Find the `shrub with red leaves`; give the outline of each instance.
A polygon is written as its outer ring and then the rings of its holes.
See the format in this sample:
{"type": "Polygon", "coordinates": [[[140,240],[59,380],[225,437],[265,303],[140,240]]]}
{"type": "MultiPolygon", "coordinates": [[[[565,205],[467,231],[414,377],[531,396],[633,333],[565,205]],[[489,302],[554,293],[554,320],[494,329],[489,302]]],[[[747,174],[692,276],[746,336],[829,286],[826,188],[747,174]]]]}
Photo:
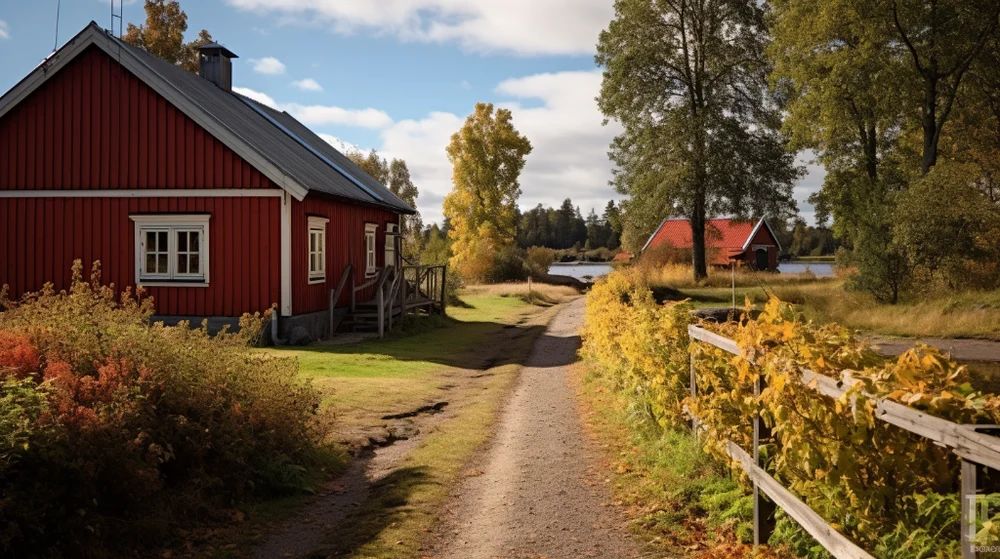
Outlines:
{"type": "Polygon", "coordinates": [[[258,339],[264,320],[259,316],[245,316],[239,333],[210,336],[206,330],[151,324],[152,301],[127,291],[117,298],[113,288],[101,285],[97,268],[90,282],[83,281],[79,262],[75,263],[73,289],[57,293],[49,287],[18,302],[0,300],[0,368],[0,556],[105,556],[109,550],[126,550],[161,541],[179,526],[196,521],[207,509],[232,507],[232,502],[302,489],[323,455],[315,415],[320,400],[316,391],[298,377],[295,361],[269,358],[252,351],[250,341],[258,339]]]}

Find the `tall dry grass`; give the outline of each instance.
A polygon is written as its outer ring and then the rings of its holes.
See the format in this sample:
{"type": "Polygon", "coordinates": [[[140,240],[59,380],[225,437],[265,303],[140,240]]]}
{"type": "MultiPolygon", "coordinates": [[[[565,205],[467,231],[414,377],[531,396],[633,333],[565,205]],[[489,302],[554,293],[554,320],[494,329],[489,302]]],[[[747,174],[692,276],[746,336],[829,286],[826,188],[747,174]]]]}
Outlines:
{"type": "MultiPolygon", "coordinates": [[[[731,287],[734,275],[733,270],[710,267],[708,271],[708,277],[695,283],[693,275],[692,266],[684,264],[668,264],[663,266],[649,267],[642,270],[649,284],[670,287],[677,289],[700,287],[731,287]]],[[[740,267],[735,270],[735,281],[737,287],[752,287],[762,285],[798,283],[809,283],[821,280],[816,275],[810,272],[795,274],[763,272],[755,271],[745,267],[740,267]]]]}

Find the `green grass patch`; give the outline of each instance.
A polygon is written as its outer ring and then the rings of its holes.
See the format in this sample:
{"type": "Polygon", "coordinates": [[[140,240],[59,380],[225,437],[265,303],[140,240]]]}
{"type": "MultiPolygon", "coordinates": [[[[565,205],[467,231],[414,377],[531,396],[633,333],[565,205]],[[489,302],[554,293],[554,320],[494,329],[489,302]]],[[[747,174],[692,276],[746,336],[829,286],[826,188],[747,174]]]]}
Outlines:
{"type": "Polygon", "coordinates": [[[609,459],[615,497],[626,507],[635,534],[660,553],[678,553],[715,548],[725,549],[729,556],[742,556],[746,551],[743,545],[752,535],[752,500],[722,467],[712,462],[690,430],[684,425],[664,429],[653,420],[644,403],[635,394],[621,391],[608,379],[580,364],[576,368],[576,382],[588,431],[606,449],[605,456],[609,459]]]}

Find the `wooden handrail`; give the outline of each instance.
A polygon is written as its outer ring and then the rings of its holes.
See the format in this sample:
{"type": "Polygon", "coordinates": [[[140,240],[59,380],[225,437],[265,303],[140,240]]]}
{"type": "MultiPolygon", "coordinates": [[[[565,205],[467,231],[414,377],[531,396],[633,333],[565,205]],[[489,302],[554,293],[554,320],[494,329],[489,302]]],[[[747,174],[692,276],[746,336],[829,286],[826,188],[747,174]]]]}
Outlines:
{"type": "Polygon", "coordinates": [[[330,291],[329,305],[329,335],[332,336],[334,328],[334,309],[336,304],[339,300],[342,291],[351,275],[352,266],[349,263],[345,268],[340,280],[335,290],[330,291]]]}

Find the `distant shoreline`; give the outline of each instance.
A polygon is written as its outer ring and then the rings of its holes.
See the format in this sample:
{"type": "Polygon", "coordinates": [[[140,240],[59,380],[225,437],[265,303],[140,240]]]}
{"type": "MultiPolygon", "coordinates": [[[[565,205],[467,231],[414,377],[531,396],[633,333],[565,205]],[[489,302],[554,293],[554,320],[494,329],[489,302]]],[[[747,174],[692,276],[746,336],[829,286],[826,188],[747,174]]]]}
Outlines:
{"type": "Polygon", "coordinates": [[[610,265],[612,261],[572,261],[570,262],[553,262],[551,266],[568,266],[591,265],[610,265]]]}

